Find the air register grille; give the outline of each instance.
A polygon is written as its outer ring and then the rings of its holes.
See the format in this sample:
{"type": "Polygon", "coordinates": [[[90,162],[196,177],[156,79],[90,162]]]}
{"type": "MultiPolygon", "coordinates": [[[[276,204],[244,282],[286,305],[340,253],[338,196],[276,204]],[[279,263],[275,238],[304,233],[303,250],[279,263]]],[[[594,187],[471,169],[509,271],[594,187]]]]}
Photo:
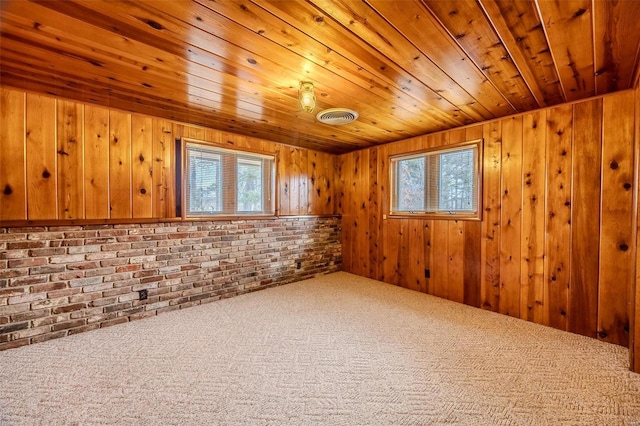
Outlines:
{"type": "Polygon", "coordinates": [[[358,119],[359,115],[356,111],[350,109],[342,108],[333,108],[325,110],[318,113],[316,117],[317,120],[323,123],[333,125],[342,125],[350,123],[358,119]]]}

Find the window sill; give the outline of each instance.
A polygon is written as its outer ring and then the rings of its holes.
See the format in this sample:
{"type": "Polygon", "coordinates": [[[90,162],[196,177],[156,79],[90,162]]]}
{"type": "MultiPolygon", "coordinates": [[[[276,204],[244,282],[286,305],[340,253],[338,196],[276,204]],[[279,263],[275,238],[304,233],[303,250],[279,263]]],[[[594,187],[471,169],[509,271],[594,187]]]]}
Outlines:
{"type": "Polygon", "coordinates": [[[407,213],[396,213],[392,214],[387,214],[383,216],[383,219],[410,219],[433,220],[448,220],[471,221],[479,222],[483,219],[476,214],[471,215],[463,214],[444,214],[422,213],[417,213],[413,214],[407,213]]]}

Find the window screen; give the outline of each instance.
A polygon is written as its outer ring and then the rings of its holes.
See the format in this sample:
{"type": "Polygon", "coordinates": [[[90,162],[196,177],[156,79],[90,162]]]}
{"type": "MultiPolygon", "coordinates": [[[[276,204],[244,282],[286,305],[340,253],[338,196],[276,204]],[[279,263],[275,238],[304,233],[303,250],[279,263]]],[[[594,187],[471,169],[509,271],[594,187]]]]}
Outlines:
{"type": "Polygon", "coordinates": [[[475,143],[403,156],[395,156],[390,159],[392,187],[390,214],[429,214],[471,218],[479,216],[480,172],[481,141],[475,143]]]}
{"type": "Polygon", "coordinates": [[[249,214],[273,215],[275,211],[274,207],[275,157],[266,155],[250,153],[219,148],[199,143],[187,142],[185,146],[185,194],[186,216],[242,215],[249,214]]]}

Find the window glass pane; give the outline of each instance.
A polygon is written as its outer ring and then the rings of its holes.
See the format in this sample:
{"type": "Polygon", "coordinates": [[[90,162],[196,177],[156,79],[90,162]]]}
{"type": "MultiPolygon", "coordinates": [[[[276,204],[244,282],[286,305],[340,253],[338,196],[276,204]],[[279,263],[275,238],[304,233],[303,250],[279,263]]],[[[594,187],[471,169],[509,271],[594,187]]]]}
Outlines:
{"type": "Polygon", "coordinates": [[[263,210],[263,196],[262,192],[263,182],[263,172],[262,161],[243,158],[239,158],[237,167],[238,175],[237,181],[238,197],[238,211],[245,212],[259,212],[263,210]]]}
{"type": "Polygon", "coordinates": [[[469,149],[440,154],[439,189],[438,209],[442,211],[473,211],[475,202],[475,158],[475,149],[469,149]]]}
{"type": "Polygon", "coordinates": [[[425,157],[414,158],[398,161],[397,168],[397,191],[398,209],[402,211],[419,211],[424,210],[425,198],[425,157]]]}
{"type": "Polygon", "coordinates": [[[219,155],[209,155],[196,151],[190,151],[188,159],[189,182],[187,196],[188,210],[192,213],[210,213],[222,211],[222,197],[221,160],[219,155]]]}

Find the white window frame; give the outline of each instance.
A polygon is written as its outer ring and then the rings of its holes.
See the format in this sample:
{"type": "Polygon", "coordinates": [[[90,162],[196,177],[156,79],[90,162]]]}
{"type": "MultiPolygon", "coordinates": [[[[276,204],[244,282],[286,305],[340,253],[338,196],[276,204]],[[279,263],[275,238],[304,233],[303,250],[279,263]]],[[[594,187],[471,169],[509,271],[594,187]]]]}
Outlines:
{"type": "MultiPolygon", "coordinates": [[[[389,182],[390,194],[388,208],[388,214],[392,217],[417,217],[429,219],[474,220],[478,221],[482,219],[482,175],[483,153],[483,139],[477,139],[456,144],[436,147],[420,151],[389,156],[389,182]],[[439,165],[437,158],[441,155],[471,149],[476,149],[473,174],[476,186],[475,197],[475,210],[446,210],[433,208],[434,202],[429,200],[437,200],[440,185],[430,184],[429,180],[432,175],[430,169],[439,165]],[[397,178],[398,166],[402,160],[409,160],[416,158],[425,158],[424,195],[423,209],[407,210],[396,209],[399,187],[399,182],[397,178]]],[[[441,179],[440,172],[436,171],[437,179],[441,179]]]]}

